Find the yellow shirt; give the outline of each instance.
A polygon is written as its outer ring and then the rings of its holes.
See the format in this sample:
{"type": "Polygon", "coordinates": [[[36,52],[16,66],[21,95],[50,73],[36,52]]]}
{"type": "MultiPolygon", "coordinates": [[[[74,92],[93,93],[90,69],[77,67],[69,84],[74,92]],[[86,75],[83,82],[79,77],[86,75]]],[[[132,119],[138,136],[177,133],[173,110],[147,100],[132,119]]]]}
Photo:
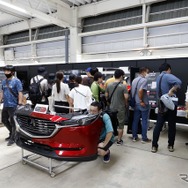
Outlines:
{"type": "MultiPolygon", "coordinates": [[[[106,81],[104,85],[105,90],[110,82],[111,83],[115,81],[115,77],[114,76],[106,80],[106,81]]],[[[126,85],[127,85],[126,81],[123,81],[123,84],[126,85]]]]}

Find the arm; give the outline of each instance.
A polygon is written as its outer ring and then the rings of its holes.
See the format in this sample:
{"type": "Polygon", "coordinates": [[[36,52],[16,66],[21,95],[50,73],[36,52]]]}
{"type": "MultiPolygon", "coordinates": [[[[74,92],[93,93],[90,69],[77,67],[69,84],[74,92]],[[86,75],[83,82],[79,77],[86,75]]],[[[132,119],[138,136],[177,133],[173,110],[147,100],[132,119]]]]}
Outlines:
{"type": "Polygon", "coordinates": [[[3,96],[3,91],[1,91],[0,94],[0,104],[2,102],[3,96]]]}
{"type": "Polygon", "coordinates": [[[69,95],[69,108],[70,106],[69,112],[73,112],[75,110],[71,107],[73,107],[74,103],[73,97],[72,99],[69,95]]]}
{"type": "Polygon", "coordinates": [[[109,96],[109,94],[107,88],[105,91],[105,96],[107,100],[109,96]]]}
{"type": "Polygon", "coordinates": [[[128,106],[128,100],[129,96],[128,93],[124,93],[125,102],[125,106],[128,106]]]}
{"type": "Polygon", "coordinates": [[[177,89],[181,88],[181,84],[182,84],[181,80],[175,76],[171,74],[168,74],[168,78],[167,76],[168,80],[168,83],[173,86],[175,86],[176,90],[177,89]]]}
{"type": "Polygon", "coordinates": [[[17,80],[17,84],[16,85],[18,93],[18,104],[21,105],[22,105],[23,93],[22,92],[23,90],[21,81],[18,79],[17,80]]]}
{"type": "Polygon", "coordinates": [[[125,104],[126,108],[128,105],[128,101],[129,97],[128,92],[126,85],[123,86],[125,86],[124,90],[124,94],[125,104]]]}
{"type": "Polygon", "coordinates": [[[99,90],[98,86],[94,81],[91,86],[92,95],[95,100],[98,101],[99,101],[99,99],[98,92],[99,94],[98,90],[99,90]]]}
{"type": "Polygon", "coordinates": [[[174,86],[169,90],[168,95],[171,96],[175,94],[179,88],[179,87],[180,86],[176,85],[174,86]]]}
{"type": "Polygon", "coordinates": [[[22,92],[18,92],[18,104],[21,105],[22,104],[23,94],[22,92]]]}
{"type": "Polygon", "coordinates": [[[146,105],[143,100],[145,90],[146,92],[147,90],[147,79],[145,79],[140,88],[138,92],[138,96],[140,101],[140,105],[143,107],[147,106],[146,105]]]}
{"type": "Polygon", "coordinates": [[[138,92],[138,96],[140,101],[140,105],[144,107],[145,107],[145,103],[143,101],[144,90],[142,89],[141,88],[138,92]]]}
{"type": "Polygon", "coordinates": [[[111,139],[113,135],[113,132],[108,132],[106,135],[104,142],[104,148],[107,144],[111,139]]]}
{"type": "Polygon", "coordinates": [[[111,139],[113,135],[113,129],[111,120],[108,114],[104,114],[103,116],[103,120],[106,131],[106,135],[104,141],[104,149],[107,144],[111,139]]]}

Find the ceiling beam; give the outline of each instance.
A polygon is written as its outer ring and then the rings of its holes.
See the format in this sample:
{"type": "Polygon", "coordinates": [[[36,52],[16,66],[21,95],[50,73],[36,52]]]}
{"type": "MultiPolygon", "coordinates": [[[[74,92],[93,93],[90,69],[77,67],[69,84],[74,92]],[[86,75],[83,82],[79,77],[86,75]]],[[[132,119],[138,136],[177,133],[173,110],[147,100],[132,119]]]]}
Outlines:
{"type": "MultiPolygon", "coordinates": [[[[29,29],[28,22],[26,21],[22,21],[12,24],[6,26],[0,27],[0,35],[5,35],[18,32],[22,31],[27,30],[29,29]]],[[[33,28],[41,27],[49,25],[49,23],[46,23],[38,19],[34,18],[30,20],[30,26],[31,30],[33,28]]]]}
{"type": "Polygon", "coordinates": [[[62,1],[60,0],[48,0],[48,1],[59,5],[68,9],[70,9],[70,6],[62,1]]]}
{"type": "Polygon", "coordinates": [[[74,4],[75,5],[79,6],[81,4],[75,0],[67,0],[70,2],[74,4]]]}
{"type": "Polygon", "coordinates": [[[30,18],[25,16],[24,16],[20,14],[15,13],[17,12],[12,12],[8,10],[4,9],[1,7],[0,6],[0,11],[7,14],[14,16],[23,20],[27,20],[30,18]]]}
{"type": "Polygon", "coordinates": [[[75,0],[77,1],[83,5],[86,4],[85,0],[75,0]]]}
{"type": "MultiPolygon", "coordinates": [[[[19,8],[20,9],[24,11],[24,15],[28,15],[32,17],[35,17],[50,24],[58,25],[59,26],[64,28],[69,27],[70,27],[70,23],[66,22],[65,21],[53,16],[32,8],[28,6],[26,6],[16,3],[9,3],[9,4],[19,8]]],[[[16,10],[8,6],[6,6],[6,10],[7,9],[12,12],[15,12],[20,13],[20,11],[18,10],[16,10]]],[[[71,8],[70,11],[71,13],[71,8]]]]}
{"type": "Polygon", "coordinates": [[[39,19],[52,24],[58,25],[58,26],[66,28],[66,27],[70,27],[70,24],[66,22],[64,22],[64,21],[57,18],[52,17],[54,16],[48,15],[45,13],[41,12],[37,10],[31,9],[33,8],[25,7],[21,7],[24,8],[28,13],[28,14],[32,16],[33,17],[39,18],[39,19]]]}
{"type": "Polygon", "coordinates": [[[165,0],[107,0],[105,1],[101,1],[94,3],[88,4],[78,7],[78,18],[82,18],[86,17],[95,16],[102,14],[109,13],[109,12],[113,12],[125,9],[129,9],[135,7],[142,6],[143,4],[147,4],[147,5],[158,2],[167,1],[165,0]]]}
{"type": "Polygon", "coordinates": [[[92,0],[84,0],[88,3],[91,3],[92,0]]]}

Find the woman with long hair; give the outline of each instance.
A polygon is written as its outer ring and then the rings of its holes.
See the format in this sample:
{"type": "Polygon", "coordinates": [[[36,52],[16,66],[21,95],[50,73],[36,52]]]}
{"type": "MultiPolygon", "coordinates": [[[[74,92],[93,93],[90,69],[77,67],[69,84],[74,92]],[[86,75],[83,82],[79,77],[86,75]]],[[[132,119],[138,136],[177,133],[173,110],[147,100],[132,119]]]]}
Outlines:
{"type": "Polygon", "coordinates": [[[55,102],[55,107],[54,105],[55,109],[54,107],[56,113],[69,113],[69,98],[68,93],[69,95],[70,90],[67,84],[63,83],[64,75],[63,71],[59,71],[57,72],[56,73],[56,79],[55,83],[52,87],[52,96],[55,102]]]}

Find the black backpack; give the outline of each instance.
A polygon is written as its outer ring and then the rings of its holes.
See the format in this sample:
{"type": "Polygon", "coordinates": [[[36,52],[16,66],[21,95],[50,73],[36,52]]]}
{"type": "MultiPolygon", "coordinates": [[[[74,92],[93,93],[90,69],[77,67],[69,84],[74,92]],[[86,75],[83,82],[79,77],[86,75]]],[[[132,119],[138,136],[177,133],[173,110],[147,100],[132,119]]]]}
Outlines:
{"type": "Polygon", "coordinates": [[[40,89],[40,85],[41,81],[45,78],[41,78],[41,79],[37,81],[33,78],[31,79],[33,79],[33,83],[31,85],[30,83],[29,90],[29,98],[31,101],[33,105],[34,105],[41,102],[43,96],[41,91],[40,89]]]}

